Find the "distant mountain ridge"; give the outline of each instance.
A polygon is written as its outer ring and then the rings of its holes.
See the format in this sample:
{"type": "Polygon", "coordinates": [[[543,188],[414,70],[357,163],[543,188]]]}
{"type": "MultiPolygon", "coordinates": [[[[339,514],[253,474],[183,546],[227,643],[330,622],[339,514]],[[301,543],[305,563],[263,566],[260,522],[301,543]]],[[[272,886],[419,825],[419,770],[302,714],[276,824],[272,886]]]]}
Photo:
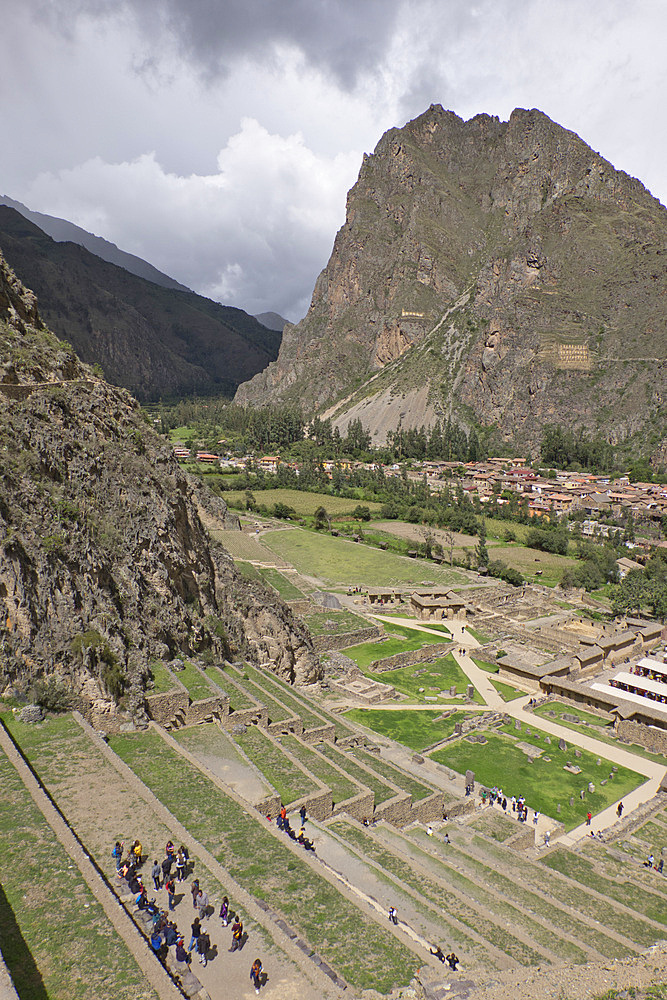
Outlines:
{"type": "Polygon", "coordinates": [[[317,279],[307,317],[285,330],[278,360],[237,390],[236,401],[245,405],[294,401],[328,414],[341,430],[358,417],[379,443],[393,429],[450,420],[521,448],[536,449],[546,422],[600,434],[613,443],[634,441],[643,452],[667,457],[666,423],[667,373],[667,210],[635,179],[616,169],[575,135],[536,110],[515,109],[507,123],[484,113],[466,121],[434,104],[426,112],[403,127],[389,130],[362,164],[358,180],[348,194],[346,222],[337,235],[329,263],[317,279]]]}
{"type": "Polygon", "coordinates": [[[255,315],[256,319],[265,326],[270,329],[282,332],[288,321],[278,313],[271,311],[270,311],[255,315]]]}
{"type": "Polygon", "coordinates": [[[0,204],[14,209],[38,227],[56,242],[71,242],[82,246],[97,256],[108,262],[124,268],[131,273],[144,278],[164,287],[186,291],[192,291],[174,279],[165,274],[143,259],[120,249],[114,244],[81,228],[66,220],[31,210],[20,202],[4,194],[0,199],[0,204]]]}
{"type": "Polygon", "coordinates": [[[81,360],[100,364],[109,382],[128,389],[143,402],[191,394],[232,396],[238,385],[266,367],[277,355],[282,334],[267,328],[241,309],[225,306],[178,287],[165,287],[106,261],[75,242],[57,242],[15,209],[0,205],[0,248],[9,264],[39,298],[42,317],[57,336],[71,343],[81,360]]]}

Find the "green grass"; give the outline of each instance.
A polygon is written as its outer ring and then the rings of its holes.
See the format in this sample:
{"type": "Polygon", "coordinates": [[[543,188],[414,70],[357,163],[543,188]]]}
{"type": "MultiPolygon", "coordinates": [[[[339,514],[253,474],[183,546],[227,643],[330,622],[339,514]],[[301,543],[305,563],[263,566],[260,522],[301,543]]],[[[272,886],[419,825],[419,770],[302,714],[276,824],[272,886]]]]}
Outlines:
{"type": "Polygon", "coordinates": [[[466,631],[482,645],[484,645],[492,641],[491,638],[484,633],[466,624],[466,631]]]}
{"type": "Polygon", "coordinates": [[[478,816],[468,822],[468,827],[472,828],[498,842],[503,843],[514,834],[518,832],[520,828],[518,824],[494,811],[486,811],[480,816],[478,816]]]}
{"type": "Polygon", "coordinates": [[[240,680],[239,674],[232,673],[232,668],[223,669],[217,666],[208,666],[206,670],[207,675],[227,694],[230,700],[230,711],[237,711],[254,708],[256,703],[245,693],[241,687],[235,686],[234,681],[240,680]]]}
{"type": "Polygon", "coordinates": [[[301,718],[306,729],[322,726],[330,721],[312,712],[309,706],[308,701],[304,698],[295,697],[293,689],[272,674],[246,665],[246,671],[262,690],[274,695],[281,703],[295,715],[301,718]]]}
{"type": "Polygon", "coordinates": [[[372,988],[384,992],[409,982],[417,964],[416,957],[402,943],[356,908],[280,839],[276,839],[260,820],[225,795],[213,783],[164,744],[157,733],[149,732],[111,738],[111,745],[158,797],[237,880],[256,896],[275,906],[304,936],[315,949],[357,989],[372,988]]]}
{"type": "MultiPolygon", "coordinates": [[[[455,661],[453,655],[449,654],[432,663],[422,662],[378,674],[367,670],[366,675],[390,684],[398,691],[409,697],[414,703],[427,704],[435,700],[436,703],[451,703],[450,687],[455,686],[457,694],[465,695],[469,681],[467,676],[455,661]]],[[[481,696],[475,689],[474,701],[479,704],[485,704],[481,696]]]]}
{"type": "MultiPolygon", "coordinates": [[[[368,507],[371,512],[379,511],[382,505],[378,502],[352,499],[320,493],[314,493],[289,489],[278,488],[252,491],[257,504],[271,508],[274,504],[279,503],[292,507],[299,516],[312,516],[321,505],[330,516],[350,515],[359,504],[368,507]]],[[[231,507],[245,509],[246,503],[246,491],[237,491],[229,490],[224,493],[225,502],[231,507]]]]}
{"type": "MultiPolygon", "coordinates": [[[[629,949],[593,926],[574,917],[559,906],[554,906],[552,900],[546,899],[522,885],[514,878],[500,871],[495,864],[488,865],[451,844],[442,849],[442,857],[459,870],[470,873],[477,880],[489,885],[531,913],[536,914],[559,929],[594,948],[605,957],[621,958],[633,953],[629,949]]],[[[484,820],[488,825],[493,819],[516,830],[518,825],[496,814],[490,817],[481,817],[468,825],[479,828],[494,840],[501,842],[503,838],[503,826],[483,826],[484,820]]],[[[424,830],[415,830],[412,835],[430,851],[437,851],[440,843],[439,838],[428,838],[424,830]]],[[[581,962],[581,953],[577,956],[569,960],[581,962]]],[[[475,837],[477,844],[481,838],[475,837]]]]}
{"type": "MultiPolygon", "coordinates": [[[[371,754],[358,747],[353,747],[350,752],[356,757],[364,762],[380,775],[389,780],[400,789],[412,795],[413,802],[417,802],[433,794],[435,789],[423,784],[417,779],[393,765],[376,754],[371,754]]],[[[451,798],[445,794],[445,800],[450,802],[451,798]]]]}
{"type": "Polygon", "coordinates": [[[430,621],[422,623],[430,629],[444,633],[451,635],[450,629],[440,622],[435,622],[430,621]]]}
{"type": "MultiPolygon", "coordinates": [[[[593,895],[580,883],[565,881],[553,875],[549,867],[531,861],[524,855],[519,856],[514,850],[474,837],[472,846],[482,853],[486,863],[502,869],[519,883],[526,882],[534,888],[550,896],[551,905],[558,904],[573,908],[588,918],[594,926],[606,927],[622,935],[643,948],[655,943],[656,937],[655,929],[641,919],[625,912],[618,911],[610,900],[593,895]]],[[[601,953],[616,957],[627,952],[622,945],[615,943],[601,953]]],[[[562,851],[566,858],[573,857],[572,853],[562,851]]]]}
{"type": "Polygon", "coordinates": [[[490,673],[497,674],[500,668],[498,664],[479,659],[473,656],[472,658],[474,663],[481,669],[486,671],[490,673]]]}
{"type": "Polygon", "coordinates": [[[517,689],[501,681],[491,678],[491,682],[505,702],[511,701],[524,696],[526,692],[517,689]]]}
{"type": "Polygon", "coordinates": [[[409,652],[419,650],[429,645],[442,643],[443,639],[438,636],[407,628],[401,625],[387,622],[386,627],[388,632],[395,633],[395,635],[381,641],[375,641],[354,645],[344,649],[344,654],[354,660],[361,669],[367,668],[372,663],[389,657],[398,653],[409,652]]]}
{"type": "Polygon", "coordinates": [[[276,790],[286,806],[299,799],[316,791],[317,787],[311,776],[282,753],[279,747],[274,744],[265,732],[253,726],[247,729],[245,734],[234,735],[233,738],[257,767],[267,780],[276,790]]]}
{"type": "Polygon", "coordinates": [[[490,558],[499,560],[511,568],[515,569],[531,582],[536,582],[552,587],[560,583],[564,572],[578,565],[578,560],[571,557],[539,551],[528,547],[514,544],[494,547],[490,558]]]}
{"type": "Polygon", "coordinates": [[[154,686],[153,690],[149,693],[161,694],[173,690],[176,686],[173,676],[164,664],[158,661],[151,662],[151,673],[153,678],[154,686]]]}
{"type": "Polygon", "coordinates": [[[288,579],[281,573],[275,569],[270,567],[260,567],[259,573],[265,582],[281,596],[286,601],[303,600],[305,595],[288,579]]]}
{"type": "Polygon", "coordinates": [[[269,693],[264,686],[256,683],[252,680],[252,668],[247,667],[243,675],[234,678],[237,682],[250,695],[267,708],[268,714],[269,722],[281,722],[292,717],[293,712],[280,702],[269,693]]]}
{"type": "Polygon", "coordinates": [[[303,743],[292,735],[279,737],[281,742],[306,767],[325,785],[330,788],[332,792],[334,805],[356,796],[360,791],[360,787],[344,773],[340,773],[327,758],[308,745],[303,743]]]}
{"type": "Polygon", "coordinates": [[[362,629],[366,629],[374,626],[373,622],[347,611],[327,610],[308,614],[302,617],[312,635],[339,635],[348,633],[357,632],[362,629]]]}
{"type": "Polygon", "coordinates": [[[613,899],[649,919],[667,926],[667,910],[664,895],[659,894],[662,886],[657,884],[658,893],[649,892],[645,886],[640,886],[628,880],[620,882],[603,876],[589,860],[558,848],[545,857],[544,862],[547,866],[592,889],[606,897],[613,899]]]}
{"type": "MultiPolygon", "coordinates": [[[[336,820],[330,825],[364,854],[406,885],[414,889],[428,900],[438,905],[441,909],[472,929],[522,965],[535,965],[548,962],[532,948],[515,938],[505,926],[501,926],[475,909],[471,902],[478,900],[487,906],[491,900],[481,887],[474,886],[471,893],[469,880],[458,879],[466,883],[465,890],[470,900],[464,901],[448,891],[446,882],[455,880],[451,869],[447,873],[447,878],[437,879],[421,871],[417,872],[407,860],[397,855],[388,847],[380,843],[370,834],[353,826],[344,820],[336,820]]],[[[503,923],[508,921],[514,911],[508,901],[500,901],[507,915],[503,923]]],[[[411,856],[421,852],[411,845],[411,856]]]]}
{"type": "Polygon", "coordinates": [[[235,565],[241,574],[248,579],[255,580],[261,580],[262,576],[259,569],[251,563],[241,560],[235,560],[235,565]]]}
{"type": "Polygon", "coordinates": [[[259,539],[242,531],[214,529],[210,531],[211,537],[215,540],[219,541],[235,560],[247,561],[252,560],[259,562],[275,562],[273,554],[265,547],[259,539]]]}
{"type": "MultiPolygon", "coordinates": [[[[560,725],[562,722],[562,715],[567,714],[572,715],[589,724],[602,727],[610,727],[613,721],[586,711],[579,708],[575,705],[571,705],[564,702],[556,701],[551,701],[534,709],[534,714],[544,718],[552,718],[549,714],[550,710],[554,712],[560,725]]],[[[573,728],[576,728],[576,724],[571,724],[573,728]]],[[[580,732],[583,727],[578,727],[580,732]]],[[[567,721],[563,724],[567,725],[567,721]]]]}
{"type": "Polygon", "coordinates": [[[464,775],[467,769],[474,770],[477,782],[488,787],[495,785],[501,786],[507,796],[524,794],[529,806],[555,819],[559,818],[568,830],[584,822],[588,809],[595,814],[646,780],[635,772],[620,766],[613,779],[603,786],[599,783],[611,772],[612,763],[603,759],[600,768],[596,764],[597,756],[585,750],[581,750],[581,757],[576,759],[572,747],[562,752],[554,738],[550,746],[533,736],[517,733],[519,740],[543,748],[544,755],[530,763],[528,758],[516,745],[516,741],[501,733],[485,731],[486,744],[469,743],[465,738],[433,753],[432,758],[464,775]],[[575,775],[562,769],[568,760],[582,768],[582,773],[575,775]],[[587,787],[590,780],[596,785],[595,793],[586,792],[585,802],[580,801],[579,792],[587,787]],[[557,814],[557,803],[561,803],[561,815],[557,814]],[[574,805],[570,807],[569,798],[574,797],[574,805]],[[550,762],[543,760],[544,756],[550,757],[550,762]]]}
{"type": "Polygon", "coordinates": [[[459,572],[399,556],[361,544],[330,536],[300,529],[274,531],[262,538],[265,545],[292,565],[300,572],[317,578],[332,586],[389,586],[395,584],[404,584],[419,587],[425,579],[435,580],[437,584],[450,585],[467,581],[459,572]]]}
{"type": "Polygon", "coordinates": [[[93,1000],[112,996],[121,1000],[153,1000],[156,996],[133,958],[29,794],[12,765],[0,750],[0,862],[2,869],[2,884],[0,888],[0,948],[21,1000],[59,1000],[64,997],[74,1000],[93,1000]]]}
{"type": "Polygon", "coordinates": [[[392,798],[397,794],[396,790],[385,784],[375,773],[366,771],[352,758],[350,752],[338,750],[333,744],[324,742],[317,744],[317,750],[344,770],[356,783],[372,790],[374,794],[374,801],[376,806],[392,798]]]}
{"type": "Polygon", "coordinates": [[[216,693],[208,683],[203,675],[191,664],[186,662],[183,670],[178,671],[176,675],[181,683],[185,686],[188,691],[191,700],[195,701],[213,697],[216,693]]]}
{"type": "Polygon", "coordinates": [[[441,712],[437,710],[427,711],[365,709],[352,709],[344,714],[354,722],[382,735],[386,736],[418,752],[452,735],[455,723],[463,720],[467,716],[462,712],[454,713],[446,719],[440,719],[441,712]]]}

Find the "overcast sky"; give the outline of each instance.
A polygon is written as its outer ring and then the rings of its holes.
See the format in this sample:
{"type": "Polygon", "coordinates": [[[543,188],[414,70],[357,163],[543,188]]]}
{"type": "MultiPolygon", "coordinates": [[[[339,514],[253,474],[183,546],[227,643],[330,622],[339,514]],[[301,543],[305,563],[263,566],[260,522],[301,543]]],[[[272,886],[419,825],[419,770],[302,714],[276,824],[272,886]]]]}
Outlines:
{"type": "Polygon", "coordinates": [[[196,291],[255,313],[273,308],[294,321],[306,312],[316,276],[328,260],[335,233],[344,220],[346,192],[356,179],[364,150],[371,153],[382,133],[438,103],[467,119],[482,111],[507,119],[514,107],[536,107],[574,131],[615,165],[640,178],[663,203],[667,203],[667,133],[664,108],[667,95],[667,3],[660,0],[256,0],[4,0],[0,42],[0,191],[39,211],[66,218],[144,258],[196,291]]]}

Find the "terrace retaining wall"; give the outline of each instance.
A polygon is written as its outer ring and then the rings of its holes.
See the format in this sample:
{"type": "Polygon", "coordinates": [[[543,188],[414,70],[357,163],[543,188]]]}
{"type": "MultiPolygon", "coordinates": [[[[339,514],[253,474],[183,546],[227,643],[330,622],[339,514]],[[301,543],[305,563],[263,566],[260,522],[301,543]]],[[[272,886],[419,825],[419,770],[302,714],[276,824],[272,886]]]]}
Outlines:
{"type": "Polygon", "coordinates": [[[398,795],[382,803],[376,807],[373,816],[374,821],[384,820],[394,826],[401,827],[408,825],[411,821],[412,817],[412,796],[408,793],[401,793],[398,795]]]}
{"type": "Polygon", "coordinates": [[[304,743],[311,744],[324,741],[329,742],[335,742],[336,730],[334,723],[326,723],[321,726],[303,730],[301,738],[304,743]]]}
{"type": "Polygon", "coordinates": [[[189,707],[189,696],[186,689],[180,686],[164,693],[149,695],[146,699],[146,705],[149,718],[160,725],[165,726],[180,712],[186,718],[189,707]]]}
{"type": "Polygon", "coordinates": [[[292,716],[284,720],[271,723],[266,726],[267,732],[274,736],[278,735],[291,733],[296,736],[301,736],[303,732],[303,722],[301,718],[296,716],[292,716]]]}
{"type": "MultiPolygon", "coordinates": [[[[445,808],[445,802],[446,800],[444,792],[434,792],[433,794],[417,802],[413,802],[412,809],[412,821],[423,822],[438,821],[442,819],[445,808]]],[[[448,810],[448,815],[450,814],[450,810],[448,810]]]]}
{"type": "Polygon", "coordinates": [[[188,704],[183,725],[189,726],[226,718],[230,712],[230,702],[227,696],[219,695],[191,702],[188,704]]]}
{"type": "Polygon", "coordinates": [[[221,719],[220,724],[226,730],[232,730],[235,725],[259,725],[263,728],[268,727],[268,708],[258,705],[255,707],[246,709],[236,710],[221,719]]]}
{"type": "Polygon", "coordinates": [[[373,640],[379,637],[381,633],[379,629],[371,625],[370,627],[347,633],[339,634],[323,634],[312,636],[313,646],[316,652],[321,652],[335,650],[340,650],[350,646],[373,640]]]}
{"type": "Polygon", "coordinates": [[[667,730],[662,730],[629,720],[619,720],[615,730],[620,739],[626,739],[643,747],[651,752],[667,754],[667,730]]]}
{"type": "Polygon", "coordinates": [[[433,660],[448,653],[455,645],[452,641],[440,643],[434,643],[417,650],[398,653],[374,662],[370,664],[370,668],[373,672],[380,673],[426,661],[433,660]]]}
{"type": "Polygon", "coordinates": [[[374,794],[371,790],[364,789],[355,796],[336,805],[333,810],[333,815],[338,815],[344,813],[361,822],[365,819],[369,819],[373,817],[374,805],[374,794]]]}

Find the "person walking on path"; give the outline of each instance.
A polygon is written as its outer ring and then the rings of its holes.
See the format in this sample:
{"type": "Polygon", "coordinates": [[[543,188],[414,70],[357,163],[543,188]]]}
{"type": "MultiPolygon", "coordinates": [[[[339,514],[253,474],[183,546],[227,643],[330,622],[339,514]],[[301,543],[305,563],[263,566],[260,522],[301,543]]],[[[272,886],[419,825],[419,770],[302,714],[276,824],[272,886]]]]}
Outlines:
{"type": "Polygon", "coordinates": [[[537,810],[534,812],[533,823],[536,827],[537,826],[539,819],[539,815],[541,814],[537,810]]]}
{"type": "Polygon", "coordinates": [[[592,813],[589,811],[587,815],[586,825],[589,826],[591,825],[592,817],[592,813]]]}
{"type": "Polygon", "coordinates": [[[228,898],[224,895],[219,914],[223,927],[227,926],[229,922],[229,905],[228,898]]]}
{"type": "Polygon", "coordinates": [[[176,857],[176,870],[178,881],[180,882],[184,880],[185,874],[186,860],[181,850],[178,850],[176,857]]]}
{"type": "Polygon", "coordinates": [[[235,915],[233,924],[232,925],[232,945],[228,952],[234,953],[237,950],[241,950],[243,934],[243,924],[240,916],[235,915]]]}
{"type": "Polygon", "coordinates": [[[155,860],[152,868],[151,873],[156,891],[158,891],[161,887],[161,880],[162,870],[159,862],[155,860]]]}
{"type": "Polygon", "coordinates": [[[194,879],[191,885],[191,891],[193,906],[196,910],[197,905],[196,901],[199,891],[199,879],[194,879]]]}
{"type": "Polygon", "coordinates": [[[550,843],[550,831],[546,831],[544,835],[544,843],[545,847],[548,847],[550,843]]]}
{"type": "Polygon", "coordinates": [[[197,896],[195,902],[200,920],[203,920],[207,913],[209,904],[209,899],[207,894],[200,888],[197,896]]]}
{"type": "Polygon", "coordinates": [[[394,925],[398,925],[397,911],[394,906],[389,906],[388,918],[394,925]]]}
{"type": "MultiPolygon", "coordinates": [[[[168,894],[168,902],[169,910],[173,911],[175,907],[175,884],[173,876],[169,876],[165,883],[165,888],[168,894]]],[[[200,917],[201,919],[201,912],[200,917]]]]}
{"type": "Polygon", "coordinates": [[[620,819],[621,817],[624,809],[624,805],[622,801],[618,803],[617,810],[617,815],[620,819]]]}
{"type": "Polygon", "coordinates": [[[206,928],[202,927],[200,935],[197,940],[196,950],[199,956],[199,962],[205,967],[207,964],[207,957],[211,942],[208,934],[206,928]]]}
{"type": "Polygon", "coordinates": [[[262,964],[261,960],[258,957],[252,964],[250,972],[250,978],[257,994],[259,993],[261,984],[262,964]]]}
{"type": "Polygon", "coordinates": [[[192,951],[193,948],[196,944],[201,932],[201,925],[198,916],[193,922],[191,926],[191,939],[189,944],[188,951],[192,951]]]}

